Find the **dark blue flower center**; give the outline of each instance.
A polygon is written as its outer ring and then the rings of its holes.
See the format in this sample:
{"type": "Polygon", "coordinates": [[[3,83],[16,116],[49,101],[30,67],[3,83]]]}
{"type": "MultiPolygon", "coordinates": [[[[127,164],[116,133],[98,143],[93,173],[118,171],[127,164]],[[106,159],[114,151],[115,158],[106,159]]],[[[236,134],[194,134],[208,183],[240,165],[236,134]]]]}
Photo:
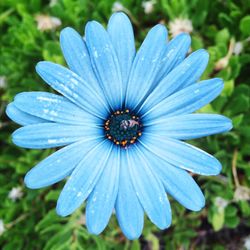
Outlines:
{"type": "Polygon", "coordinates": [[[119,110],[111,114],[104,124],[105,135],[106,137],[117,145],[119,145],[123,147],[127,147],[130,145],[135,143],[138,137],[142,136],[142,124],[139,117],[134,114],[130,113],[131,112],[127,109],[125,110],[119,110]]]}

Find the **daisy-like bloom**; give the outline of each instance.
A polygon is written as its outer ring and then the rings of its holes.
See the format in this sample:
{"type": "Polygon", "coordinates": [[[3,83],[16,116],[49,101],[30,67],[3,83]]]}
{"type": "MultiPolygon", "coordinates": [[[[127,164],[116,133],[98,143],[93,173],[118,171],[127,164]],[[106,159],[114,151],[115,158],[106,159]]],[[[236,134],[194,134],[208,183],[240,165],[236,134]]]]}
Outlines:
{"type": "Polygon", "coordinates": [[[238,186],[235,191],[234,196],[234,200],[237,201],[246,200],[244,201],[250,200],[250,189],[248,187],[242,186],[238,186]]]}
{"type": "Polygon", "coordinates": [[[8,196],[8,198],[12,200],[12,201],[16,201],[16,200],[21,198],[23,195],[23,193],[21,187],[13,187],[9,193],[8,196]]]}
{"type": "Polygon", "coordinates": [[[231,130],[231,121],[225,117],[213,114],[191,114],[219,96],[223,88],[223,81],[218,78],[197,82],[208,63],[208,53],[204,50],[198,50],[185,58],[190,45],[190,38],[188,34],[181,34],[167,44],[167,29],[162,25],[158,24],[150,30],[137,53],[135,49],[133,30],[128,17],[122,13],[116,13],[110,18],[107,30],[95,20],[86,24],[84,40],[73,28],[65,28],[61,33],[60,41],[63,53],[69,69],[51,62],[39,62],[35,68],[42,79],[61,95],[44,92],[26,92],[18,94],[7,108],[8,116],[23,127],[16,130],[13,135],[13,142],[20,147],[40,149],[65,146],[54,153],[29,171],[25,177],[25,184],[30,188],[36,189],[51,185],[70,175],[58,199],[56,210],[59,215],[66,216],[72,213],[86,200],[86,224],[90,233],[99,234],[105,229],[114,208],[120,227],[128,239],[138,238],[142,232],[145,212],[150,220],[161,229],[169,228],[171,221],[171,209],[166,192],[172,196],[185,207],[194,211],[200,210],[204,205],[204,196],[188,171],[205,175],[217,175],[221,170],[221,165],[217,159],[205,152],[182,141],[231,130]]]}
{"type": "Polygon", "coordinates": [[[193,28],[191,20],[187,19],[177,18],[175,19],[169,23],[169,27],[171,35],[174,37],[184,32],[187,33],[191,33],[193,30],[193,28]]]}
{"type": "Polygon", "coordinates": [[[227,206],[229,203],[229,201],[224,199],[225,198],[220,197],[216,197],[215,200],[215,202],[214,202],[219,211],[223,211],[227,206]]]}
{"type": "Polygon", "coordinates": [[[4,223],[2,219],[0,219],[0,236],[4,233],[5,229],[4,223]]]}
{"type": "Polygon", "coordinates": [[[144,1],[142,2],[142,6],[144,10],[145,14],[149,14],[153,12],[154,11],[154,7],[155,1],[149,0],[151,1],[144,1]]]}
{"type": "Polygon", "coordinates": [[[51,16],[45,15],[37,15],[35,18],[37,22],[37,29],[41,31],[44,31],[51,30],[55,29],[61,25],[61,20],[59,18],[51,16]]]}
{"type": "Polygon", "coordinates": [[[248,235],[244,240],[244,246],[246,250],[250,250],[250,235],[248,235]]]}
{"type": "Polygon", "coordinates": [[[241,53],[243,49],[243,43],[239,41],[237,42],[236,42],[233,49],[233,53],[236,55],[242,54],[241,53]]]}
{"type": "Polygon", "coordinates": [[[125,9],[123,5],[121,4],[123,3],[118,2],[114,2],[112,6],[112,12],[116,12],[123,11],[125,9]]]}
{"type": "Polygon", "coordinates": [[[4,76],[0,76],[0,89],[2,89],[6,88],[7,82],[6,81],[6,77],[4,76]]]}

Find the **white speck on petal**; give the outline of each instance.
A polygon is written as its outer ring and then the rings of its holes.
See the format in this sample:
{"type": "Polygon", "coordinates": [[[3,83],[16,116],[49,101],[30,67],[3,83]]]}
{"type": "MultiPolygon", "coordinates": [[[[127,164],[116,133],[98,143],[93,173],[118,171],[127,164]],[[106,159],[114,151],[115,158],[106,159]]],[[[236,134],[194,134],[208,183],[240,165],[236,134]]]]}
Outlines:
{"type": "Polygon", "coordinates": [[[50,114],[53,116],[58,116],[58,113],[56,111],[52,110],[51,109],[50,114]]]}
{"type": "Polygon", "coordinates": [[[35,98],[39,101],[45,101],[55,103],[62,102],[57,99],[55,99],[47,97],[42,96],[38,96],[35,98]]]}
{"type": "Polygon", "coordinates": [[[77,194],[77,198],[78,197],[82,196],[82,192],[78,192],[77,194]]]}
{"type": "Polygon", "coordinates": [[[56,143],[58,141],[55,139],[48,139],[48,143],[51,144],[56,143]]]}
{"type": "Polygon", "coordinates": [[[94,57],[98,58],[98,53],[95,49],[94,53],[94,57]]]}

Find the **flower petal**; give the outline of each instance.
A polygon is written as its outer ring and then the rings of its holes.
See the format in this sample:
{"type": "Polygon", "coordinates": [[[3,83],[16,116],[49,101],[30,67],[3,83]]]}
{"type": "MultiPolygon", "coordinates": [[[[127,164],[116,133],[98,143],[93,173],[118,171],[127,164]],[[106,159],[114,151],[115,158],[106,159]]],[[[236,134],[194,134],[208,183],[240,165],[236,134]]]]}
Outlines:
{"type": "Polygon", "coordinates": [[[209,154],[202,150],[193,146],[178,140],[167,138],[163,138],[159,136],[155,136],[151,134],[144,133],[142,138],[140,140],[141,144],[150,151],[169,163],[175,166],[198,174],[205,175],[216,175],[220,173],[221,169],[221,165],[219,161],[215,158],[209,154]]]}
{"type": "Polygon", "coordinates": [[[167,45],[167,32],[166,28],[162,25],[158,24],[150,30],[135,57],[132,68],[128,83],[125,102],[125,106],[128,107],[136,108],[143,99],[154,86],[153,85],[155,78],[160,67],[160,62],[162,58],[163,53],[167,45]]]}
{"type": "Polygon", "coordinates": [[[100,142],[103,139],[94,137],[90,139],[83,139],[79,142],[74,143],[59,150],[54,153],[42,161],[28,172],[25,177],[24,181],[27,187],[32,189],[36,189],[45,187],[51,185],[60,181],[66,177],[70,175],[73,170],[89,150],[100,142]]]}
{"type": "Polygon", "coordinates": [[[86,42],[90,55],[93,67],[100,84],[109,103],[112,109],[115,110],[121,109],[122,106],[124,93],[122,91],[122,80],[120,68],[116,53],[112,44],[109,36],[107,32],[102,25],[95,21],[91,21],[86,25],[85,32],[86,42]]]}
{"type": "Polygon", "coordinates": [[[207,80],[196,83],[186,88],[181,90],[170,96],[148,110],[141,116],[144,118],[146,123],[151,120],[164,116],[167,117],[191,113],[199,109],[210,102],[218,96],[222,90],[224,86],[223,81],[217,77],[213,79],[207,80]]]}
{"type": "Polygon", "coordinates": [[[115,207],[116,211],[116,215],[120,226],[123,232],[128,239],[132,240],[140,237],[143,229],[144,213],[143,209],[135,192],[129,172],[128,167],[129,163],[127,158],[126,151],[121,150],[121,160],[120,173],[118,193],[115,207]]]}
{"type": "Polygon", "coordinates": [[[29,125],[18,129],[12,134],[13,138],[12,139],[15,144],[21,147],[28,148],[40,149],[57,147],[66,145],[80,140],[87,137],[92,136],[102,136],[102,129],[94,128],[90,128],[85,126],[81,126],[52,123],[44,123],[40,124],[29,125]]]}
{"type": "Polygon", "coordinates": [[[142,205],[150,220],[157,226],[161,229],[164,229],[170,226],[171,222],[171,210],[169,202],[163,186],[159,180],[157,176],[155,176],[148,165],[148,163],[145,158],[140,151],[136,145],[134,150],[127,150],[128,166],[132,180],[135,191],[142,205]]]}
{"type": "Polygon", "coordinates": [[[104,230],[107,225],[112,213],[117,195],[118,189],[119,179],[120,157],[120,147],[115,147],[112,152],[108,161],[107,165],[104,169],[101,176],[98,181],[94,189],[91,193],[87,200],[86,213],[86,224],[89,232],[95,234],[100,234],[104,230]]]}
{"type": "Polygon", "coordinates": [[[129,19],[124,13],[120,12],[118,13],[114,13],[109,20],[108,27],[108,32],[117,55],[119,63],[121,70],[122,79],[123,83],[123,92],[125,95],[129,75],[131,68],[135,55],[135,46],[133,29],[131,23],[129,19]]]}
{"type": "Polygon", "coordinates": [[[60,34],[60,44],[66,61],[70,69],[77,74],[86,82],[97,91],[97,94],[99,90],[100,92],[100,87],[98,82],[93,71],[89,54],[85,43],[83,39],[78,32],[77,32],[73,29],[69,27],[68,27],[64,29],[63,29],[60,34]]]}
{"type": "Polygon", "coordinates": [[[17,95],[14,102],[17,107],[21,110],[27,113],[50,121],[69,124],[87,124],[88,126],[102,124],[102,120],[88,113],[74,104],[64,97],[50,93],[44,92],[24,92],[17,95]]]}
{"type": "Polygon", "coordinates": [[[58,200],[56,209],[57,213],[61,216],[66,216],[74,212],[84,201],[89,195],[95,186],[104,168],[110,163],[109,158],[112,153],[113,144],[108,141],[103,141],[99,144],[93,148],[89,152],[76,167],[65,185],[60,195],[58,200]]]}
{"type": "Polygon", "coordinates": [[[205,199],[199,187],[190,175],[186,171],[173,166],[155,155],[150,154],[147,149],[143,148],[142,151],[143,154],[147,159],[150,163],[150,166],[152,170],[161,180],[167,193],[168,193],[176,200],[185,207],[193,211],[198,211],[205,206],[205,199]]]}
{"type": "Polygon", "coordinates": [[[108,111],[108,107],[104,96],[100,92],[96,92],[92,86],[83,80],[83,79],[73,72],[62,66],[54,63],[44,61],[37,64],[36,69],[37,73],[42,77],[44,81],[57,91],[69,99],[69,100],[83,108],[86,111],[100,118],[105,119],[107,115],[108,111]],[[92,104],[95,103],[95,105],[92,104]]]}
{"type": "Polygon", "coordinates": [[[173,69],[183,61],[189,49],[191,43],[191,39],[188,33],[182,33],[172,39],[167,45],[166,50],[163,57],[162,56],[161,65],[162,65],[157,74],[155,81],[158,82],[166,76],[173,69]]]}
{"type": "Polygon", "coordinates": [[[8,104],[6,109],[6,113],[9,118],[15,122],[20,125],[26,125],[40,123],[46,122],[46,120],[42,119],[32,115],[26,113],[18,109],[14,103],[13,101],[12,103],[8,104]]]}
{"type": "Polygon", "coordinates": [[[208,114],[190,114],[186,115],[182,115],[174,117],[164,118],[160,118],[155,120],[150,123],[152,124],[148,126],[145,123],[147,133],[153,133],[164,137],[185,140],[193,139],[214,134],[216,134],[228,131],[232,128],[232,124],[231,120],[225,117],[220,115],[208,114]]]}
{"type": "Polygon", "coordinates": [[[208,61],[208,53],[204,50],[201,49],[193,53],[189,56],[180,64],[176,67],[164,78],[161,81],[156,87],[150,94],[144,102],[139,110],[143,113],[159,103],[166,98],[178,90],[184,87],[196,82],[199,78],[205,69],[207,65],[208,61]]]}

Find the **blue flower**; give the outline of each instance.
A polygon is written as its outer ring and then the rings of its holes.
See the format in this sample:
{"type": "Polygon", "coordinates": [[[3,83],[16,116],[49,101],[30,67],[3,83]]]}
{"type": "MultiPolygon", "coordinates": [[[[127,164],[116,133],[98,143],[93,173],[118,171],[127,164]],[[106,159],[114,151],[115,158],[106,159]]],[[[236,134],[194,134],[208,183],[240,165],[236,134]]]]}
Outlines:
{"type": "Polygon", "coordinates": [[[66,28],[61,32],[60,41],[62,50],[69,69],[51,62],[39,62],[36,67],[37,72],[45,82],[62,95],[43,92],[26,92],[18,94],[8,106],[6,112],[11,119],[23,126],[13,133],[13,141],[16,145],[27,148],[42,149],[65,146],[45,159],[27,173],[24,180],[27,187],[34,189],[45,187],[56,183],[69,176],[57,202],[57,213],[62,216],[70,215],[86,200],[86,221],[89,232],[99,234],[105,229],[114,208],[120,227],[128,239],[138,238],[142,232],[145,212],[150,220],[161,229],[169,228],[171,221],[171,209],[166,192],[188,209],[198,212],[204,205],[204,196],[196,183],[188,172],[206,175],[217,175],[221,170],[221,164],[217,159],[203,151],[184,142],[184,140],[197,138],[227,131],[232,128],[231,121],[224,116],[213,114],[191,114],[217,97],[223,89],[223,81],[217,78],[197,82],[208,64],[208,53],[202,49],[194,52],[185,58],[190,46],[190,38],[188,34],[182,34],[167,43],[167,29],[162,25],[157,25],[150,30],[138,51],[135,50],[133,29],[127,16],[122,13],[115,13],[109,20],[107,31],[98,22],[92,21],[86,25],[84,40],[73,28],[66,28]]]}

